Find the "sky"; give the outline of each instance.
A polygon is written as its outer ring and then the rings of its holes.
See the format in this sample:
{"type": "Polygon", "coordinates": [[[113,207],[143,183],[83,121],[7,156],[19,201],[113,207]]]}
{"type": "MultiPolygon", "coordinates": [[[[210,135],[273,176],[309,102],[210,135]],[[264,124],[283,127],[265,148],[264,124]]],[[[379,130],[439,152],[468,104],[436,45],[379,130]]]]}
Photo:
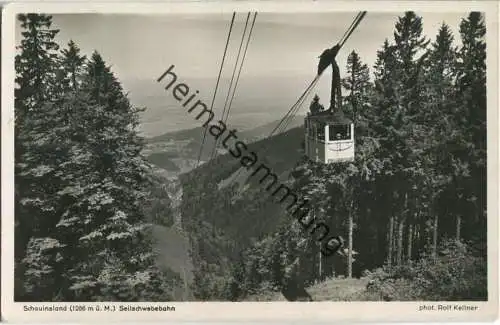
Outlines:
{"type": "MultiPolygon", "coordinates": [[[[232,14],[174,14],[142,15],[96,14],[53,14],[53,25],[60,30],[56,40],[62,47],[73,39],[85,55],[90,55],[95,49],[101,54],[130,94],[130,98],[135,105],[149,107],[143,116],[142,130],[147,137],[170,131],[200,126],[155,80],[172,64],[179,80],[200,91],[200,97],[210,106],[222,58],[232,14]]],[[[332,12],[328,13],[258,13],[229,119],[239,128],[246,128],[281,118],[315,75],[318,56],[326,48],[333,46],[342,36],[355,16],[357,12],[332,12]]],[[[403,13],[368,13],[336,57],[343,75],[348,54],[354,49],[371,69],[376,59],[376,53],[386,38],[392,40],[396,21],[403,13]]],[[[223,71],[223,75],[214,108],[216,112],[224,104],[247,14],[240,11],[236,16],[223,71]]],[[[439,13],[417,12],[423,19],[424,34],[433,40],[440,26],[444,22],[449,25],[456,39],[459,39],[458,27],[461,19],[468,13],[439,13]]],[[[331,75],[328,69],[315,90],[327,107],[331,75]]],[[[308,105],[304,105],[299,114],[305,114],[308,105]]],[[[17,28],[17,39],[19,44],[20,32],[17,28]]]]}

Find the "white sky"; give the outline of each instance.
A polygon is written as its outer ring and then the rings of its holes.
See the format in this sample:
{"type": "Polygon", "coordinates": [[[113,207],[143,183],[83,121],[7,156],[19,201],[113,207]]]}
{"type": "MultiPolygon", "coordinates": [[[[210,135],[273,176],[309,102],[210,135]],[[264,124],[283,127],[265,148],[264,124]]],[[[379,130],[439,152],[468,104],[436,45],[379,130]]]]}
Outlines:
{"type": "MultiPolygon", "coordinates": [[[[188,85],[200,90],[200,95],[209,104],[212,97],[232,14],[226,14],[156,15],[83,14],[58,14],[53,16],[54,27],[61,29],[57,37],[59,45],[65,45],[72,38],[87,56],[94,50],[98,50],[131,95],[134,104],[149,106],[143,121],[145,134],[152,135],[161,133],[160,125],[170,124],[168,129],[194,127],[193,118],[183,111],[174,118],[164,116],[164,112],[177,103],[166,98],[162,88],[155,81],[171,64],[175,64],[175,71],[188,85]],[[164,97],[161,105],[152,98],[164,97]]],[[[256,22],[238,87],[231,114],[244,114],[249,118],[249,113],[258,114],[269,121],[280,118],[289,108],[316,73],[317,57],[325,48],[333,46],[342,36],[354,18],[356,12],[330,13],[259,13],[256,22]],[[274,108],[270,111],[269,107],[263,108],[262,103],[274,108]]],[[[341,50],[337,60],[343,74],[347,56],[353,50],[357,51],[363,61],[372,69],[377,53],[386,37],[392,40],[395,23],[402,12],[392,14],[369,12],[341,50]]],[[[460,39],[458,31],[459,21],[468,14],[416,12],[423,17],[424,34],[433,40],[442,21],[449,25],[456,39],[460,39]]],[[[224,78],[230,79],[247,14],[237,13],[224,70],[224,78]]],[[[324,103],[328,103],[330,79],[328,69],[316,90],[324,103]]],[[[215,104],[223,105],[229,79],[221,84],[221,99],[215,104]]],[[[243,122],[235,120],[236,124],[242,126],[243,122]]]]}
{"type": "MultiPolygon", "coordinates": [[[[227,35],[231,14],[227,14],[157,15],[136,15],[74,14],[54,16],[54,25],[61,29],[58,37],[64,44],[72,38],[87,54],[96,48],[113,66],[122,79],[150,79],[158,76],[165,67],[174,64],[182,69],[184,77],[211,77],[217,74],[227,35]]],[[[245,75],[265,76],[270,74],[283,73],[311,75],[317,62],[317,57],[324,48],[333,46],[343,34],[352,21],[356,13],[352,12],[340,13],[259,13],[257,18],[244,69],[245,75]]],[[[338,62],[343,62],[350,51],[354,49],[360,54],[361,58],[371,66],[375,60],[375,55],[385,38],[392,38],[395,22],[399,14],[368,13],[339,54],[338,62]]],[[[441,22],[447,22],[458,39],[458,23],[465,14],[417,13],[423,17],[424,33],[433,39],[441,22]]],[[[235,58],[247,13],[237,13],[231,41],[233,56],[235,58]]]]}

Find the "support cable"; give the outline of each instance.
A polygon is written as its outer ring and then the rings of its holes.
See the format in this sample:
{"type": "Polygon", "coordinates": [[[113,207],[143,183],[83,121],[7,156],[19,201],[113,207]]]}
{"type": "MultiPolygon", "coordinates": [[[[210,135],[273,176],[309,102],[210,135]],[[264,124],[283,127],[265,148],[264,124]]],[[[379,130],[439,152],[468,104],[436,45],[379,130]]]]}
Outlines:
{"type": "MultiPolygon", "coordinates": [[[[249,12],[246,19],[245,25],[240,43],[236,60],[232,75],[229,86],[227,95],[225,101],[223,110],[221,120],[224,120],[224,118],[226,111],[227,106],[231,92],[232,87],[238,64],[246,32],[248,26],[248,22],[250,17],[250,12],[249,12]]],[[[215,155],[219,140],[217,139],[211,153],[211,159],[213,159],[215,155]]]]}
{"type": "Polygon", "coordinates": [[[255,12],[254,15],[248,38],[246,43],[244,52],[242,60],[236,81],[233,91],[231,99],[229,103],[227,115],[225,121],[226,122],[229,115],[230,108],[231,108],[235,93],[238,83],[242,69],[244,61],[246,57],[246,55],[251,38],[257,15],[257,12],[255,12]]]}
{"type": "MultiPolygon", "coordinates": [[[[211,105],[210,110],[211,113],[213,111],[213,107],[215,100],[220,79],[228,47],[228,46],[234,23],[236,12],[233,12],[233,14],[228,34],[224,51],[223,57],[220,68],[219,73],[217,80],[211,105]]],[[[204,133],[201,145],[200,144],[200,149],[196,166],[197,168],[201,159],[203,149],[207,131],[208,127],[208,123],[206,128],[205,126],[205,128],[204,133]]]]}

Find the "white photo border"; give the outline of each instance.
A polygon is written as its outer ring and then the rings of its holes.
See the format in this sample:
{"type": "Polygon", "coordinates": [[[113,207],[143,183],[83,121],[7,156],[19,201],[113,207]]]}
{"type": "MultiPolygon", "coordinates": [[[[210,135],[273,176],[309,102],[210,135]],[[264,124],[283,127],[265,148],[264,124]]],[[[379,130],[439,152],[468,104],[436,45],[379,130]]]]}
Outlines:
{"type": "Polygon", "coordinates": [[[196,321],[218,322],[227,321],[313,322],[350,321],[357,322],[370,321],[374,322],[397,321],[403,322],[442,321],[492,321],[498,317],[498,261],[499,243],[498,234],[499,198],[498,185],[500,181],[498,170],[499,151],[498,76],[499,59],[498,52],[499,3],[495,1],[327,1],[235,1],[201,2],[134,3],[130,2],[100,3],[96,2],[62,3],[13,3],[4,5],[2,16],[2,143],[2,209],[1,240],[2,254],[1,305],[3,320],[14,322],[72,322],[95,321],[103,317],[108,321],[159,321],[163,322],[196,321]],[[288,302],[183,302],[149,303],[18,303],[13,301],[14,283],[14,116],[14,90],[15,22],[17,14],[26,12],[54,14],[73,13],[158,14],[237,12],[257,11],[262,12],[280,12],[285,13],[339,11],[344,12],[356,12],[362,10],[373,12],[400,12],[408,10],[423,12],[456,12],[481,11],[486,13],[487,39],[487,130],[488,152],[487,164],[488,178],[488,214],[488,302],[314,302],[310,303],[288,302]],[[174,306],[176,311],[117,312],[58,312],[28,312],[23,310],[26,305],[39,306],[65,306],[69,309],[72,305],[109,307],[119,311],[120,306],[174,306]],[[478,310],[473,312],[453,312],[417,311],[422,304],[444,304],[478,306],[478,310]]]}

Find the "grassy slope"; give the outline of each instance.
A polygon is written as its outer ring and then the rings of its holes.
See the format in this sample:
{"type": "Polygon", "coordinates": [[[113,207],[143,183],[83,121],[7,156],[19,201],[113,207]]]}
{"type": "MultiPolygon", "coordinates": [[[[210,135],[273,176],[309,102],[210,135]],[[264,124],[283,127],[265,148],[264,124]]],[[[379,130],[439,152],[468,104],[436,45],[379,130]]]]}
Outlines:
{"type": "MultiPolygon", "coordinates": [[[[193,266],[189,254],[189,240],[181,235],[172,227],[166,227],[158,225],[153,226],[154,247],[154,251],[159,254],[157,262],[161,269],[169,269],[179,274],[182,279],[187,281],[187,283],[192,283],[193,279],[193,266]]],[[[178,287],[175,294],[179,300],[184,300],[184,285],[182,282],[178,287]]],[[[187,300],[191,297],[188,295],[187,300]]]]}
{"type": "MultiPolygon", "coordinates": [[[[367,279],[329,279],[314,285],[306,289],[314,301],[356,301],[379,300],[376,298],[372,299],[373,296],[366,291],[367,279]]],[[[248,297],[245,301],[287,301],[280,292],[266,292],[258,295],[248,297]]]]}
{"type": "Polygon", "coordinates": [[[179,234],[173,227],[166,227],[158,225],[155,225],[153,229],[153,235],[156,240],[154,249],[159,255],[159,264],[162,266],[171,268],[174,272],[178,272],[182,275],[185,270],[186,272],[187,280],[192,280],[192,271],[193,269],[192,264],[189,258],[189,243],[188,239],[179,234]]]}

